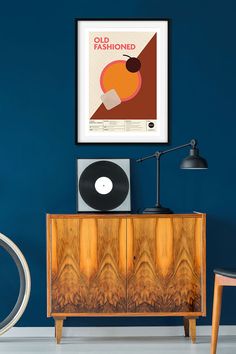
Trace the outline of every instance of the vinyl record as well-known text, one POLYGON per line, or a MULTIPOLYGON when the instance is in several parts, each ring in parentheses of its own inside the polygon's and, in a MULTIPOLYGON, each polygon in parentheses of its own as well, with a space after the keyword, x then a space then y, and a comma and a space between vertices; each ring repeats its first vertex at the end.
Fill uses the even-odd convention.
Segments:
POLYGON ((112 210, 118 207, 124 201, 127 196, 129 189, 129 183, 128 178, 126 174, 122 168, 113 162, 107 161, 99 161, 91 164, 83 171, 80 177, 79 182, 79 191, 84 201, 92 208, 103 211, 107 211, 112 210))

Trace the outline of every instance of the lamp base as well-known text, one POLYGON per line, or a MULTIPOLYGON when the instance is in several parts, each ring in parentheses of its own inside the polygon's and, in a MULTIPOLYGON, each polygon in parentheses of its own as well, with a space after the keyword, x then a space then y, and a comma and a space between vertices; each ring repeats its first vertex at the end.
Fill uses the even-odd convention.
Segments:
POLYGON ((172 212, 169 208, 166 208, 161 206, 157 206, 153 208, 148 208, 144 209, 143 213, 146 214, 173 214, 173 210, 172 212))

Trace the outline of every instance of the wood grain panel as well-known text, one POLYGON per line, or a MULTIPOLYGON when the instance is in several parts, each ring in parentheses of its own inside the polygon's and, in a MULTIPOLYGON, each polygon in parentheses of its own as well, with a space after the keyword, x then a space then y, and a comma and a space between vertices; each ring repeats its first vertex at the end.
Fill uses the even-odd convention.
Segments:
POLYGON ((113 313, 126 311, 126 263, 125 259, 126 251, 126 219, 110 218, 109 219, 89 218, 82 219, 76 218, 51 219, 51 283, 52 313, 113 313))
POLYGON ((134 218, 127 220, 127 273, 128 281, 127 285, 128 299, 128 312, 182 312, 201 312, 201 273, 202 255, 201 251, 202 239, 202 218, 196 218, 172 217, 168 218, 154 217, 144 219, 134 218))

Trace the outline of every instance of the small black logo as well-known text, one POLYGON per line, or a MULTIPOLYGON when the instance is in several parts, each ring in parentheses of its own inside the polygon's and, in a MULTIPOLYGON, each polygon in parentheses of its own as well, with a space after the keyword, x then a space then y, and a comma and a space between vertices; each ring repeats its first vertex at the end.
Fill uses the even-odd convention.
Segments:
POLYGON ((149 122, 148 125, 149 128, 153 128, 154 127, 154 123, 153 122, 149 122))

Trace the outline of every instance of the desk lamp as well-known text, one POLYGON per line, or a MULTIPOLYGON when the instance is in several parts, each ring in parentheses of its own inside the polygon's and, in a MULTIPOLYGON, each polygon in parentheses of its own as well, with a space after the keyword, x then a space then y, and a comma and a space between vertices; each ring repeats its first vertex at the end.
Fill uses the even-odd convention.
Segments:
POLYGON ((157 214, 167 214, 174 213, 170 209, 162 206, 160 202, 160 157, 165 154, 187 147, 190 147, 189 155, 182 160, 180 164, 180 168, 183 169, 194 170, 198 170, 207 169, 208 167, 207 161, 199 155, 199 150, 197 147, 197 142, 194 138, 190 142, 176 147, 161 151, 157 151, 152 155, 141 158, 136 161, 138 162, 142 162, 147 159, 156 158, 157 164, 157 193, 156 206, 152 208, 146 208, 142 213, 157 214))

